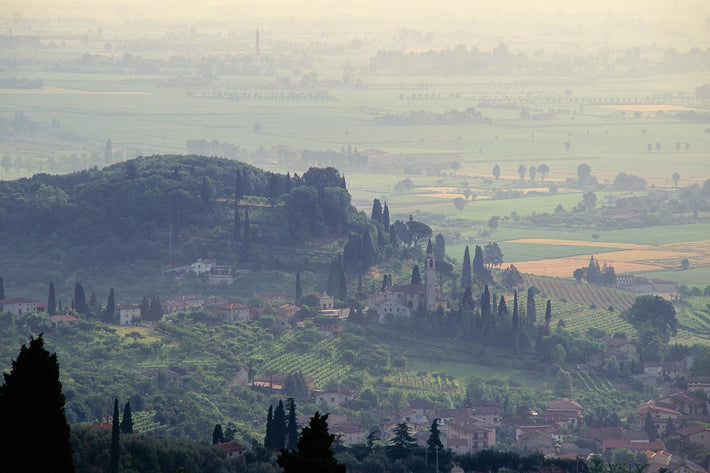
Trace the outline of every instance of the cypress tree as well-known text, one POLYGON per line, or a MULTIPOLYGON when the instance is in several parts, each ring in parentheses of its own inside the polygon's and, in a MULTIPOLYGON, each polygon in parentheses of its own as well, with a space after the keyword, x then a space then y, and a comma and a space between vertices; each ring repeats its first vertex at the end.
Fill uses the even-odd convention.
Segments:
POLYGON ((155 296, 151 301, 149 312, 149 320, 153 321, 154 325, 161 320, 163 315, 162 308, 159 297, 155 296))
POLYGON ((418 265, 414 265, 412 269, 411 282, 412 285, 419 284, 421 284, 421 277, 418 265))
POLYGON ((551 302, 548 298, 547 302, 545 316, 545 327, 546 335, 550 335, 550 327, 552 315, 551 302))
POLYGON ((536 317, 535 294, 535 290, 533 287, 529 287, 527 294, 527 302, 526 307, 527 321, 530 326, 534 326, 536 322, 536 317))
POLYGON ((224 437, 223 430, 221 424, 217 423, 219 424, 215 424, 212 435, 212 445, 216 445, 222 442, 224 437))
POLYGON ((288 431, 284 406, 282 401, 280 400, 274 412, 273 420, 274 450, 279 450, 285 447, 286 443, 286 439, 288 431))
POLYGON ((437 234, 435 238, 434 250, 434 254, 436 261, 444 261, 446 252, 445 245, 445 237, 441 234, 437 234))
POLYGON ((287 448, 290 450, 294 450, 297 448, 299 437, 298 432, 298 428, 296 414, 296 406, 294 398, 289 398, 287 402, 289 411, 287 421, 287 433, 288 437, 287 448))
POLYGON ((390 220, 388 206, 386 202, 385 202, 383 211, 382 216, 382 221, 384 230, 388 232, 390 231, 390 220))
POLYGON ((8 473, 45 472, 74 473, 74 468, 70 440, 70 428, 67 422, 64 411, 65 398, 62 392, 59 367, 56 354, 50 354, 44 347, 43 336, 32 338, 27 346, 23 345, 17 358, 12 361, 12 370, 4 375, 4 383, 0 389, 0 449, 5 454, 2 458, 2 471, 8 473))
POLYGON ((375 198, 373 202, 373 205, 371 213, 371 220, 377 223, 382 223, 382 208, 381 203, 379 199, 375 198))
POLYGON ((113 413, 112 430, 110 454, 110 473, 118 473, 119 467, 120 446, 119 445, 120 430, 119 423, 119 408, 117 399, 115 397, 113 413))
POLYGON ((241 237, 241 227, 239 211, 238 204, 239 203, 235 202, 234 215, 233 241, 240 241, 241 237))
POLYGON ((105 312, 105 320, 107 323, 111 323, 115 321, 115 299, 114 290, 115 289, 111 288, 107 301, 105 312))
POLYGON ((427 456, 429 463, 435 463, 437 455, 444 453, 444 448, 440 438, 440 432, 438 426, 438 422, 440 419, 436 418, 438 419, 434 419, 429 430, 430 433, 426 443, 427 445, 427 456))
POLYGON ((492 315, 490 293, 487 285, 486 285, 480 301, 481 307, 481 316, 483 327, 481 334, 482 336, 482 340, 485 344, 489 344, 494 329, 492 315))
POLYGON ((124 408, 122 420, 120 425, 120 429, 122 433, 127 434, 133 434, 133 426, 132 413, 130 404, 130 400, 125 404, 124 408))
POLYGON ((245 212, 244 225, 243 238, 243 242, 246 247, 249 248, 251 243, 250 227, 249 216, 249 209, 247 208, 245 212))
POLYGON ((471 286, 472 282, 472 274, 469 248, 470 247, 466 246, 464 254, 463 261, 461 281, 461 287, 465 289, 471 286))
POLYGON ((264 443, 264 447, 269 450, 273 449, 274 440, 273 427, 273 407, 271 404, 268 409, 266 428, 266 433, 264 443))
POLYGON ((360 273, 363 274, 369 269, 372 263, 375 253, 369 231, 365 230, 362 235, 361 239, 360 264, 360 273))
POLYGON ((508 311, 505 299, 503 295, 501 295, 500 300, 498 304, 498 317, 505 317, 508 315, 508 311))
POLYGON ((95 292, 92 292, 90 297, 88 306, 90 311, 94 313, 93 314, 97 315, 101 315, 102 314, 98 314, 99 306, 95 292))
POLYGON ((147 297, 144 296, 140 304, 140 316, 143 321, 147 321, 150 320, 150 301, 148 301, 147 297))
POLYGON ((518 308, 517 291, 514 291, 514 303, 512 319, 512 331, 514 352, 517 354, 518 350, 519 328, 519 319, 518 308))
POLYGON ((347 297, 347 286, 345 274, 342 268, 341 264, 338 273, 337 296, 335 297, 341 301, 345 301, 347 297))
POLYGON ((295 301, 297 302, 301 299, 302 295, 302 289, 301 285, 300 272, 296 272, 295 293, 295 301))
POLYGON ((237 206, 239 202, 244 196, 244 183, 241 172, 240 170, 237 170, 235 181, 235 206, 237 206))
POLYGON ((74 307, 77 313, 82 314, 86 314, 88 311, 88 306, 86 302, 86 298, 84 290, 82 286, 79 282, 76 282, 74 292, 74 307))
POLYGON ((49 290, 47 307, 47 311, 50 316, 56 314, 56 304, 55 287, 53 282, 50 282, 49 286, 49 290))

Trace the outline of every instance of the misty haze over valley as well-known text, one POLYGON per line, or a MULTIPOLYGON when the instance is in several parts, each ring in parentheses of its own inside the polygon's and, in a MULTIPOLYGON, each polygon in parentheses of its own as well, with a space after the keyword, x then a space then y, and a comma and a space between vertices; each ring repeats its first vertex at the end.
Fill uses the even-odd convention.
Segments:
POLYGON ((8 0, 0 10, 0 360, 6 378, 0 388, 0 439, 8 471, 128 472, 446 472, 700 472, 710 468, 710 8, 705 1, 403 2, 305 0, 180 2, 8 0), (37 444, 53 446, 40 458, 21 441, 31 425, 37 444))

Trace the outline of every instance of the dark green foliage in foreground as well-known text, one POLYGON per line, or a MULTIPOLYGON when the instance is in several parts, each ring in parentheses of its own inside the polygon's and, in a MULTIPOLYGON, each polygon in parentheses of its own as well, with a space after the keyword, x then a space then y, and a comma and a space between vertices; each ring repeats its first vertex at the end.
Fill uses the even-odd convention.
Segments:
MULTIPOLYGON (((219 447, 199 442, 171 437, 155 437, 138 434, 123 437, 121 442, 119 471, 156 472, 175 472, 182 468, 185 472, 202 473, 222 473, 235 471, 235 464, 226 458, 226 452, 219 447)), ((109 448, 111 431, 77 426, 72 431, 71 444, 76 454, 76 472, 83 473, 99 470, 108 471, 110 462, 109 448)), ((237 471, 246 471, 242 463, 242 468, 237 468, 237 471)))
POLYGON ((120 452, 120 437, 119 414, 118 399, 116 398, 114 402, 112 426, 110 458, 110 473, 118 473, 120 452))
POLYGON ((283 467, 285 473, 346 473, 346 467, 335 459, 331 446, 336 436, 328 432, 327 418, 328 414, 321 416, 317 411, 310 421, 309 427, 303 427, 301 438, 298 443, 298 451, 282 450, 277 463, 283 467))
POLYGON ((43 337, 32 338, 28 345, 23 345, 17 358, 12 364, 12 372, 4 374, 4 385, 0 387, 0 450, 3 460, 2 471, 8 473, 37 473, 50 471, 60 473, 69 473, 74 471, 74 467, 69 439, 70 429, 64 414, 65 399, 59 379, 59 367, 56 354, 50 354, 44 347, 43 337))

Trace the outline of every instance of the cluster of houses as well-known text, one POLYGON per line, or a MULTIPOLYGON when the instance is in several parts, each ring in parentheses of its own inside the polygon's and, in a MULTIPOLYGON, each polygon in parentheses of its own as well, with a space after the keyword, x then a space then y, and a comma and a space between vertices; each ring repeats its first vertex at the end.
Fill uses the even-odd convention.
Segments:
POLYGON ((620 274, 616 276, 616 286, 620 289, 626 290, 638 294, 667 294, 674 295, 678 293, 678 282, 642 277, 631 274, 620 274))

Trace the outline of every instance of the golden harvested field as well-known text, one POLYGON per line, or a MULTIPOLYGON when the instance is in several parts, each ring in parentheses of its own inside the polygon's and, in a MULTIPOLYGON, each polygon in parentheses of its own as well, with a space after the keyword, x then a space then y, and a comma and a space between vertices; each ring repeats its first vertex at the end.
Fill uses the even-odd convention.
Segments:
MULTIPOLYGON (((601 265, 605 263, 614 267, 617 274, 623 273, 679 269, 681 259, 687 258, 693 266, 710 265, 710 241, 702 241, 663 245, 658 247, 630 244, 578 241, 570 240, 528 239, 513 240, 518 243, 528 243, 573 246, 600 246, 609 248, 622 249, 622 251, 611 251, 594 255, 601 265)), ((521 272, 525 273, 556 277, 570 278, 574 269, 587 266, 589 262, 589 255, 574 256, 534 261, 521 261, 513 263, 521 272)))
POLYGON ((515 240, 510 240, 507 242, 516 243, 547 244, 551 245, 566 246, 603 247, 617 249, 643 249, 654 248, 650 246, 643 245, 608 242, 596 242, 576 240, 554 239, 517 239, 515 240))

